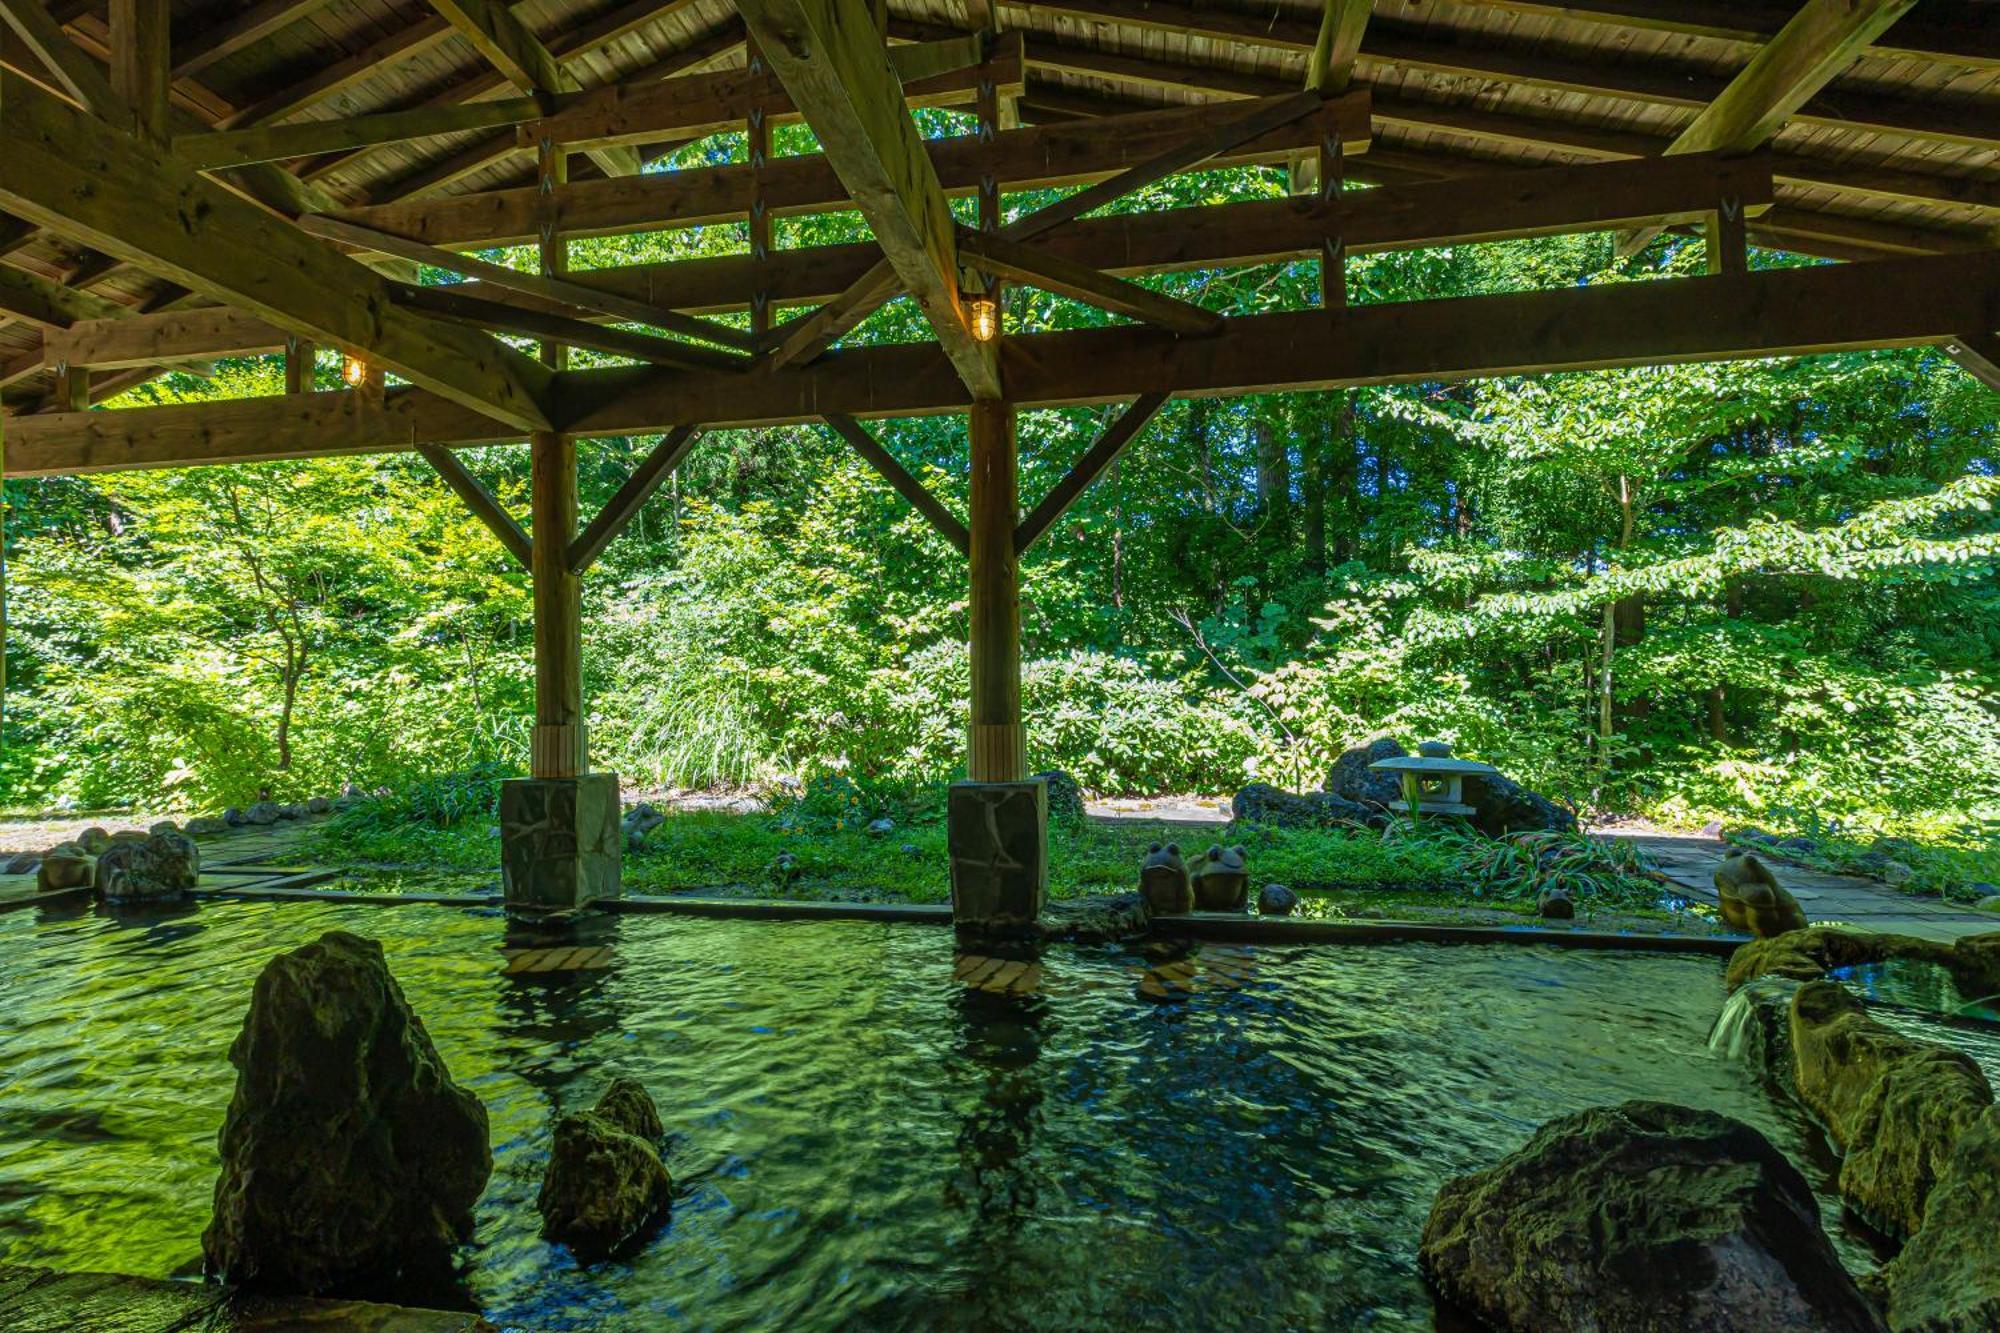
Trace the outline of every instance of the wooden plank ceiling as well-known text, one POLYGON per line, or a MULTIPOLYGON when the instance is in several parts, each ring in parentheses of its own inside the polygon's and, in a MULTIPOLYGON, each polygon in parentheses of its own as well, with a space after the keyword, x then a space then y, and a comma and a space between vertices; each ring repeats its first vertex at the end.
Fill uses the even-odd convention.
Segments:
MULTIPOLYGON (((1717 123, 1768 142, 1776 203, 1749 224, 1752 241, 1847 260, 1991 248, 2000 234, 2000 19, 1987 4, 1919 0, 1380 0, 1364 15, 1344 0, 1322 46, 1322 5, 1301 0, 888 0, 892 39, 939 39, 994 23, 1023 42, 1022 120, 1037 123, 1287 93, 1307 84, 1316 49, 1374 103, 1373 142, 1358 177, 1404 184, 1489 171, 1648 157, 1710 145, 1717 123), (1874 11, 1875 23, 1851 22, 1850 10, 1874 11)), ((173 0, 171 130, 245 129, 550 95, 743 67, 744 26, 731 0, 527 0, 512 6, 418 0, 173 0)), ((54 377, 44 368, 43 336, 80 322, 203 302, 161 275, 0 215, 0 394, 11 410, 35 409, 54 398, 54 377)), ((534 161, 500 106, 492 117, 466 114, 463 130, 243 169, 237 188, 284 212, 344 210, 524 185, 534 161)), ((0 0, 0 68, 68 96, 106 72, 107 0, 0 0), (40 54, 54 30, 70 43, 55 74, 40 54)), ((678 144, 625 143, 574 162, 575 179, 628 172, 678 144)), ((157 371, 134 364, 97 379, 98 399, 157 371)))

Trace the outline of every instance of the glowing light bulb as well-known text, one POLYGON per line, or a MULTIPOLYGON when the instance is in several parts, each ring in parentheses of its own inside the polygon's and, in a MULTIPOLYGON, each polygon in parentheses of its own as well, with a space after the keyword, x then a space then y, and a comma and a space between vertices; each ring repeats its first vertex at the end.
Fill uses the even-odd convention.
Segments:
POLYGON ((989 343, 999 335, 999 311, 997 302, 989 297, 974 297, 968 302, 971 330, 976 340, 989 343))
POLYGON ((353 388, 360 388, 367 379, 368 368, 365 362, 359 358, 351 355, 346 355, 343 359, 341 375, 343 382, 353 388))

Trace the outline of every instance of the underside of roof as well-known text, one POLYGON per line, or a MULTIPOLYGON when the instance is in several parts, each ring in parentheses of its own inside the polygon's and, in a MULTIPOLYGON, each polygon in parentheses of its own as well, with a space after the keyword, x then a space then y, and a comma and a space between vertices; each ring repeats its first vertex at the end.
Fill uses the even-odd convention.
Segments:
MULTIPOLYGON (((1796 0, 1676 3, 1671 0, 1377 0, 1361 41, 1352 84, 1372 95, 1373 140, 1355 175, 1391 183, 1659 155, 1790 20, 1796 0)), ((1776 204, 1750 227, 1751 241, 1842 260, 1991 248, 2000 225, 2000 2, 1921 0, 1786 121, 1770 140, 1776 204)), ((272 0, 250 5, 193 0, 173 5, 173 101, 185 124, 229 128, 298 123, 520 95, 432 5, 384 0, 272 0)), ((890 0, 888 38, 916 42, 994 25, 1023 36, 1026 78, 1019 115, 1032 123, 1291 92, 1299 88, 1321 23, 1319 5, 1072 0, 1031 4, 958 0, 890 0)), ((527 0, 512 11, 582 89, 741 67, 745 29, 731 0, 527 0)), ((336 209, 517 186, 533 177, 534 155, 508 128, 470 131, 280 163, 336 209)), ((157 309, 186 295, 170 283, 17 220, 0 215, 0 263, 61 287, 64 319, 157 309)), ((33 407, 53 385, 41 355, 42 326, 17 316, 0 324, 0 387, 11 407, 33 407)), ((93 0, 57 0, 48 10, 83 50, 106 57, 107 17, 93 0)), ((0 60, 11 73, 48 85, 48 70, 3 28, 0 60)), ((97 398, 158 371, 140 367, 100 381, 97 398)), ((646 159, 679 145, 640 145, 646 159)), ((596 170, 579 156, 577 180, 596 170)))

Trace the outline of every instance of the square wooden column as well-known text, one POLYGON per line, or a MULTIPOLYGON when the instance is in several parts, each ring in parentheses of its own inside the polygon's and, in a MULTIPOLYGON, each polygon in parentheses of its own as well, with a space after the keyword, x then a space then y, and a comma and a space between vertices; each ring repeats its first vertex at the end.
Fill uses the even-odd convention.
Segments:
POLYGON ((1005 932, 1030 927, 1044 904, 1047 888, 1047 796, 1043 781, 1028 779, 1022 713, 1018 558, 1015 533, 1019 515, 1015 414, 1011 402, 975 400, 970 413, 970 698, 966 781, 952 784, 947 811, 954 921, 963 932, 1005 932))
MULTIPOLYGON (((577 453, 574 437, 546 431, 531 436, 531 573, 535 672, 535 711, 530 750, 530 778, 503 783, 501 810, 503 890, 509 910, 559 914, 620 893, 622 843, 620 798, 616 774, 589 772, 581 673, 581 577, 570 569, 568 553, 577 532, 577 453)), ((552 277, 566 270, 566 246, 550 218, 544 222, 540 240, 542 272, 552 277)), ((544 141, 539 148, 544 187, 561 184, 567 172, 562 147, 544 141)), ((544 362, 562 368, 567 350, 551 341, 543 346, 544 362)))

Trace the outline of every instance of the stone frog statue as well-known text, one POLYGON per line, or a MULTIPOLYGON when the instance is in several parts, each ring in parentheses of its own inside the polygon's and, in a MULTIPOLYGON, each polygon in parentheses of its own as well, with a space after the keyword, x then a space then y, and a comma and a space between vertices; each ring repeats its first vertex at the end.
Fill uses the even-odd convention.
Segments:
POLYGON ((1140 891, 1150 912, 1157 915, 1180 915, 1193 911, 1194 895, 1188 871, 1177 843, 1153 843, 1142 865, 1140 876, 1140 891))
POLYGON ((1748 931, 1758 938, 1767 938, 1807 927, 1808 921, 1796 899, 1779 884, 1769 868, 1756 856, 1740 848, 1734 848, 1727 853, 1714 872, 1714 883, 1724 921, 1733 928, 1748 931))
POLYGON ((1204 911, 1241 912, 1247 905, 1249 880, 1244 849, 1241 845, 1226 847, 1215 845, 1210 847, 1194 873, 1194 889, 1197 909, 1204 911))

